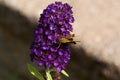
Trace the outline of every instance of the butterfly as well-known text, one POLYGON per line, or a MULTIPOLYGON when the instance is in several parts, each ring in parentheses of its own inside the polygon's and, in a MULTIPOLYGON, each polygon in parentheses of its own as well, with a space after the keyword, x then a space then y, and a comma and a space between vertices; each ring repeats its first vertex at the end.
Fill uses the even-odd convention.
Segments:
POLYGON ((75 41, 74 42, 73 37, 75 37, 75 34, 71 34, 73 35, 70 35, 60 39, 60 42, 63 43, 70 43, 77 44, 75 43, 80 41, 75 41))

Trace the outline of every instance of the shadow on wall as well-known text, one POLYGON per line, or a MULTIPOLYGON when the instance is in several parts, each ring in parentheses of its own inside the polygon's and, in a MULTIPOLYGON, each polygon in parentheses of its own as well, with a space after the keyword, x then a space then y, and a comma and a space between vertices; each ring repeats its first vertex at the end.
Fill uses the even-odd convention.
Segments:
POLYGON ((29 74, 26 67, 26 63, 29 62, 29 46, 32 41, 32 38, 33 30, 36 25, 34 22, 34 24, 30 22, 27 18, 20 13, 20 12, 13 10, 7 6, 1 3, 0 4, 0 80, 30 80, 29 74))
POLYGON ((116 66, 111 64, 111 65, 97 60, 97 59, 94 58, 86 55, 87 54, 86 52, 82 47, 78 49, 76 49, 72 47, 71 46, 72 53, 71 57, 72 59, 70 63, 69 62, 68 70, 70 74, 71 72, 70 76, 71 74, 73 78, 74 76, 74 80, 120 80, 120 73, 117 68, 116 66))
MULTIPOLYGON (((29 62, 29 46, 32 41, 32 38, 33 30, 36 25, 36 23, 32 23, 24 16, 20 13, 16 11, 11 9, 3 4, 0 4, 0 72, 1 70, 0 76, 0 80, 32 80, 30 79, 30 75, 28 72, 26 67, 26 63, 29 62)), ((120 73, 119 73, 114 65, 109 65, 103 62, 97 61, 95 58, 87 56, 85 51, 83 48, 75 49, 76 48, 71 48, 72 50, 71 60, 67 68, 68 73, 70 74, 70 78, 64 79, 67 80, 120 80, 120 73)))
POLYGON ((20 12, 13 10, 7 6, 1 3, 0 6, 0 28, 5 30, 5 31, 10 33, 12 35, 17 38, 21 38, 25 40, 23 41, 29 42, 30 41, 32 37, 31 36, 33 32, 33 28, 37 25, 36 24, 35 22, 34 24, 30 22, 31 21, 27 19, 29 18, 27 18, 20 13, 20 12))

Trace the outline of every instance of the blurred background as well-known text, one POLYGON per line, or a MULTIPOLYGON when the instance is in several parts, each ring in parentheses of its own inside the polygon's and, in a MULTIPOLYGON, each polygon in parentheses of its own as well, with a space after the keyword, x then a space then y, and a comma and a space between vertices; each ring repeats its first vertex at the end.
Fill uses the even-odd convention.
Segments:
MULTIPOLYGON (((66 2, 70 4, 73 8, 73 10, 75 18, 75 22, 73 25, 74 32, 76 36, 74 40, 81 41, 75 45, 71 45, 71 60, 69 64, 68 63, 67 72, 68 72, 70 76, 69 78, 65 78, 65 80, 120 80, 120 0, 58 0, 56 1, 61 1, 64 3, 66 2)), ((37 26, 39 17, 40 17, 40 13, 46 8, 48 4, 53 3, 57 0, 44 0, 46 1, 40 0, 0 0, 0 80, 32 80, 33 76, 32 78, 31 74, 28 72, 26 64, 31 62, 30 61, 30 57, 29 56, 30 52, 29 48, 31 43, 33 40, 32 36, 34 28, 37 26)))

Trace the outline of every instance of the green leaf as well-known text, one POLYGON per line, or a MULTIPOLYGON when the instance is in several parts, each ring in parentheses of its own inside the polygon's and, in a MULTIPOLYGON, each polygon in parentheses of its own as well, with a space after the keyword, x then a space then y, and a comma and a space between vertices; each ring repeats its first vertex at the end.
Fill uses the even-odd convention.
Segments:
POLYGON ((40 80, 44 80, 43 76, 42 76, 36 68, 30 64, 27 64, 28 69, 32 75, 36 77, 40 80))
POLYGON ((46 71, 47 80, 53 80, 51 75, 50 72, 51 71, 46 71))
POLYGON ((66 76, 69 77, 68 73, 64 70, 62 70, 61 73, 66 76))

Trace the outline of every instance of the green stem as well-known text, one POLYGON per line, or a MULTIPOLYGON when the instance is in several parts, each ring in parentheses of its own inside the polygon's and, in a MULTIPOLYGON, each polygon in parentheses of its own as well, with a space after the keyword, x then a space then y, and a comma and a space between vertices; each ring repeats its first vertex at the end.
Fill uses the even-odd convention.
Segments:
POLYGON ((48 67, 46 71, 47 80, 53 80, 51 75, 50 72, 51 72, 48 67))

